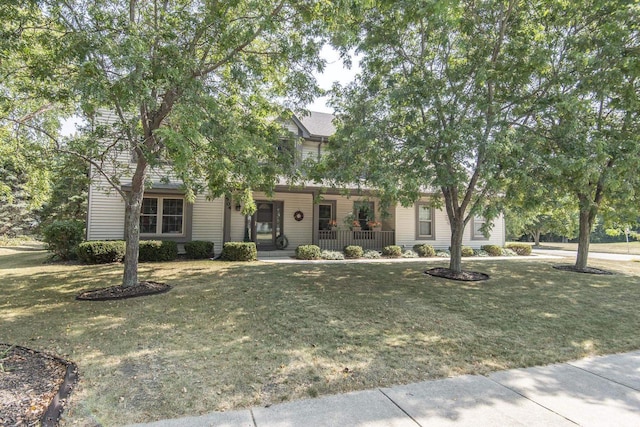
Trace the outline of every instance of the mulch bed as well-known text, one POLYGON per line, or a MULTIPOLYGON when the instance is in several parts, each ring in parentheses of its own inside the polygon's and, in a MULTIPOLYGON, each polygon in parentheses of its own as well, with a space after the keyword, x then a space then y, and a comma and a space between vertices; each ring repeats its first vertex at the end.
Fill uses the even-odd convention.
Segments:
POLYGON ((143 281, 133 286, 127 287, 119 286, 115 286, 85 291, 76 296, 76 300, 102 301, 123 299, 158 294, 168 292, 172 287, 169 285, 162 283, 150 281, 143 281))
POLYGON ((568 271, 581 273, 601 275, 612 275, 615 273, 597 268, 591 267, 587 267, 584 269, 578 269, 573 265, 554 265, 553 268, 559 270, 564 271, 568 271))
POLYGON ((54 356, 23 347, 0 343, 0 426, 56 426, 65 404, 68 396, 77 380, 77 367, 72 363, 54 356))
POLYGON ((446 278, 451 280, 462 281, 480 281, 487 280, 491 277, 489 275, 484 273, 471 271, 463 271, 458 274, 447 268, 439 267, 426 270, 424 273, 432 276, 446 278))

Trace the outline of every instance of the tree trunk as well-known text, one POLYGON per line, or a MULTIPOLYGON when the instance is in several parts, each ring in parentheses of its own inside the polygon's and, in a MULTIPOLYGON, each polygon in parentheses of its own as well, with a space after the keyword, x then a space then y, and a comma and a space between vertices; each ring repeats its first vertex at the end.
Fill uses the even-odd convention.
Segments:
POLYGON ((132 189, 126 201, 126 205, 125 237, 126 245, 122 286, 127 287, 136 285, 138 282, 138 260, 139 254, 140 216, 142 203, 144 196, 144 189, 146 177, 147 165, 146 161, 140 156, 138 162, 135 173, 132 179, 132 189))
POLYGON ((539 247, 540 245, 540 240, 541 232, 538 230, 537 229, 534 233, 534 245, 535 247, 539 247))
POLYGON ((450 270, 456 273, 461 273, 462 271, 461 259, 462 255, 462 245, 465 223, 460 219, 456 218, 456 220, 451 222, 450 266, 449 265, 450 270))
POLYGON ((595 217, 595 208, 588 208, 581 207, 579 218, 579 230, 577 258, 576 260, 575 267, 578 270, 584 270, 587 266, 588 257, 590 241, 590 235, 595 217))

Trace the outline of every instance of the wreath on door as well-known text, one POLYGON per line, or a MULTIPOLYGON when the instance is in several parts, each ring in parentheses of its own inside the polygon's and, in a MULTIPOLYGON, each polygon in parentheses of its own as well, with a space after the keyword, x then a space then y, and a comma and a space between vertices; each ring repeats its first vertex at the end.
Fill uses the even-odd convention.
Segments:
POLYGON ((304 217, 304 215, 302 211, 296 211, 294 214, 294 219, 297 221, 302 221, 304 217))

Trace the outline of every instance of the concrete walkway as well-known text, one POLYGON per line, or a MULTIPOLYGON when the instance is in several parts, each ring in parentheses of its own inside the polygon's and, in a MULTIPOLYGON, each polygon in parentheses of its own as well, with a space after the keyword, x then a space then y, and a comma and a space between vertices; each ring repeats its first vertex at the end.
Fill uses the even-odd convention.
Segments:
POLYGON ((605 356, 546 366, 497 372, 488 376, 464 376, 387 388, 376 389, 287 403, 232 412, 214 413, 202 416, 160 421, 136 426, 170 427, 185 426, 247 427, 295 427, 300 426, 321 427, 364 426, 368 427, 389 426, 555 426, 640 426, 640 350, 629 353, 605 356))

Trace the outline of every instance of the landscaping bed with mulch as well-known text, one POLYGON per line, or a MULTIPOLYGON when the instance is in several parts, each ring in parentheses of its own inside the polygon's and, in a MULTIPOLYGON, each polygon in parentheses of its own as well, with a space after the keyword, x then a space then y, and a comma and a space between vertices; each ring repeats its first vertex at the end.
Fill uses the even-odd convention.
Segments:
POLYGON ((425 271, 424 273, 432 276, 446 278, 451 280, 462 281, 480 281, 487 280, 491 277, 489 275, 484 273, 472 271, 464 271, 457 273, 453 271, 448 268, 438 267, 440 268, 433 268, 425 271))
POLYGON ((553 268, 559 270, 564 271, 568 271, 581 273, 601 275, 612 275, 613 273, 609 271, 593 267, 587 267, 583 269, 579 269, 572 265, 554 265, 553 268))
POLYGON ((170 290, 171 286, 164 283, 149 281, 144 281, 130 287, 114 286, 86 291, 76 296, 77 300, 101 301, 123 299, 131 298, 164 293, 170 290))
POLYGON ((56 426, 67 398, 77 379, 77 367, 72 363, 47 354, 23 347, 0 343, 0 426, 56 426))

